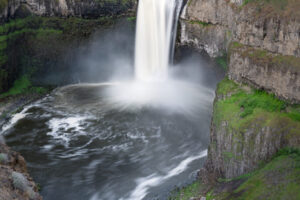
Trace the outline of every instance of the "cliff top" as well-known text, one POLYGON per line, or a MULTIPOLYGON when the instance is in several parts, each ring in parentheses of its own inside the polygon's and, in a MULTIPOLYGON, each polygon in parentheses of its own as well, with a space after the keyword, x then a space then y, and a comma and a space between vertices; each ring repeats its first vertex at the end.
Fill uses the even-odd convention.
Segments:
POLYGON ((289 20, 300 20, 300 11, 299 13, 300 7, 300 1, 298 0, 244 0, 244 1, 241 7, 243 9, 254 9, 254 11, 255 17, 259 18, 262 17, 266 18, 271 17, 276 17, 276 16, 289 20))

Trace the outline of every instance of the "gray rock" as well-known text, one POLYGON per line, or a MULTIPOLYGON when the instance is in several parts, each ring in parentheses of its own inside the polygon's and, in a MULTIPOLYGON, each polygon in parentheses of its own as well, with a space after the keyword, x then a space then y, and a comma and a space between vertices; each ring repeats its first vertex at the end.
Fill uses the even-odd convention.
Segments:
POLYGON ((0 164, 6 164, 8 162, 8 158, 7 154, 3 153, 0 153, 0 164))
POLYGON ((12 178, 14 187, 21 190, 22 191, 27 191, 29 187, 29 183, 26 177, 22 174, 18 172, 12 172, 12 178))
POLYGON ((97 0, 78 1, 68 0, 8 0, 6 5, 2 11, 0 9, 0 21, 4 21, 10 17, 15 15, 20 7, 23 5, 22 10, 25 7, 33 14, 40 16, 66 16, 89 17, 95 18, 97 17, 117 15, 125 12, 129 10, 134 8, 136 4, 136 0, 117 1, 97 0))
POLYGON ((265 49, 271 52, 300 57, 300 37, 299 33, 300 29, 300 21, 284 19, 278 16, 267 17, 265 16, 256 17, 256 9, 251 7, 247 9, 239 9, 239 6, 244 2, 241 0, 232 0, 229 2, 225 0, 189 0, 181 18, 182 18, 181 42, 184 44, 191 44, 199 49, 205 49, 210 55, 214 57, 222 54, 222 51, 226 50, 226 45, 230 40, 237 41, 245 45, 265 49), (200 24, 203 22, 209 24, 207 27, 200 24), (201 22, 192 24, 189 22, 201 22))

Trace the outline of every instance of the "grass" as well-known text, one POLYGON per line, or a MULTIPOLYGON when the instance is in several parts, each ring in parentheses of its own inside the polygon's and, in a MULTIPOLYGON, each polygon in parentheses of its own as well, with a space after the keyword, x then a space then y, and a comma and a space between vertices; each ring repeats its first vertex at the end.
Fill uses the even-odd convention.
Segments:
POLYGON ((189 200, 193 197, 198 198, 205 195, 207 200, 216 199, 214 200, 232 199, 245 200, 268 199, 277 200, 284 199, 295 200, 300 198, 300 149, 296 148, 284 148, 279 151, 270 161, 260 166, 260 168, 251 172, 232 179, 219 179, 217 184, 213 186, 203 185, 199 180, 177 191, 168 200, 189 200), (244 181, 240 182, 239 185, 232 187, 237 182, 235 181, 243 179, 244 181), (213 187, 209 191, 205 193, 209 187, 213 187))
POLYGON ((257 170, 255 174, 251 176, 248 180, 238 187, 238 188, 233 192, 240 195, 237 199, 243 200, 260 199, 288 199, 292 200, 300 199, 300 151, 295 149, 285 149, 280 151, 273 160, 265 165, 262 169, 257 170))
POLYGON ((239 105, 243 110, 240 115, 241 117, 245 117, 254 113, 254 109, 259 108, 269 112, 279 112, 285 109, 286 105, 287 104, 283 101, 279 100, 272 95, 266 93, 265 91, 255 90, 254 92, 250 94, 240 93, 239 97, 243 97, 239 100, 239 105))
POLYGON ((233 92, 237 92, 237 90, 240 90, 239 85, 235 83, 227 78, 223 79, 218 85, 217 90, 217 94, 225 95, 233 92))
POLYGON ((217 91, 217 96, 221 95, 224 97, 215 102, 215 107, 213 121, 216 127, 220 127, 221 121, 226 121, 229 123, 229 127, 237 131, 243 131, 247 129, 247 127, 254 123, 261 127, 268 126, 276 127, 280 129, 279 126, 284 126, 290 131, 294 131, 295 133, 300 134, 300 105, 291 105, 284 101, 277 99, 273 94, 269 94, 263 91, 257 90, 250 88, 245 89, 246 86, 241 85, 241 86, 226 78, 218 84, 217 91), (291 129, 290 129, 286 126, 291 126, 291 129), (287 123, 282 125, 282 122, 287 123))

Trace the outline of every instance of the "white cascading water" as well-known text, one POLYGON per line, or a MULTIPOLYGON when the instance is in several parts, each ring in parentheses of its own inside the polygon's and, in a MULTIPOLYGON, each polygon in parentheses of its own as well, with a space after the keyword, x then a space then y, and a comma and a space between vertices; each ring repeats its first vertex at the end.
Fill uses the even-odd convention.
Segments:
POLYGON ((137 22, 135 54, 135 75, 136 79, 144 81, 159 80, 165 80, 167 77, 170 58, 173 58, 175 37, 176 36, 177 22, 182 4, 182 0, 140 0, 139 2, 137 22))
POLYGON ((119 82, 109 83, 106 92, 106 99, 110 107, 116 108, 122 110, 134 110, 146 107, 163 108, 181 112, 192 113, 200 107, 206 108, 214 94, 213 92, 196 84, 194 84, 188 81, 176 80, 170 74, 171 69, 168 69, 173 58, 176 34, 177 30, 177 24, 183 0, 139 0, 136 35, 135 54, 135 75, 134 80, 126 82, 119 82))

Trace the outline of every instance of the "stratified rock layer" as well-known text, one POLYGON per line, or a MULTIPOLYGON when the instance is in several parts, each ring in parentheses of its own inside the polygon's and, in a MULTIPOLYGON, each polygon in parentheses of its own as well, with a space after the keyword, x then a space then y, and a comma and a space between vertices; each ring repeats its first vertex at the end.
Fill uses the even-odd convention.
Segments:
POLYGON ((181 16, 181 44, 193 46, 200 50, 205 50, 210 56, 215 57, 221 56, 228 53, 229 68, 228 71, 229 78, 238 82, 250 84, 257 88, 264 89, 275 94, 277 96, 293 103, 300 103, 300 15, 300 2, 291 0, 277 2, 273 1, 264 1, 210 0, 189 0, 181 16))
POLYGON ((245 45, 264 49, 274 53, 293 56, 300 57, 300 12, 299 14, 300 2, 286 0, 287 4, 281 7, 261 1, 242 5, 243 1, 209 0, 189 0, 185 9, 182 15, 182 43, 194 45, 200 49, 205 49, 213 57, 218 56, 225 52, 227 48, 228 41, 237 41, 245 45))
POLYGON ((286 147, 293 148, 300 148, 300 131, 299 106, 286 107, 286 103, 266 93, 257 91, 245 85, 239 85, 230 80, 226 79, 219 84, 214 105, 214 115, 211 127, 210 143, 208 157, 205 167, 200 174, 204 180, 209 182, 218 177, 233 178, 252 171, 258 168, 259 164, 269 160, 275 155, 278 150, 286 147))
POLYGON ((94 18, 104 16, 119 15, 130 10, 134 8, 136 4, 136 0, 88 0, 84 1, 62 0, 1 0, 4 4, 0 4, 0 21, 3 21, 17 14, 27 12, 40 16, 72 16, 88 18, 94 18))

